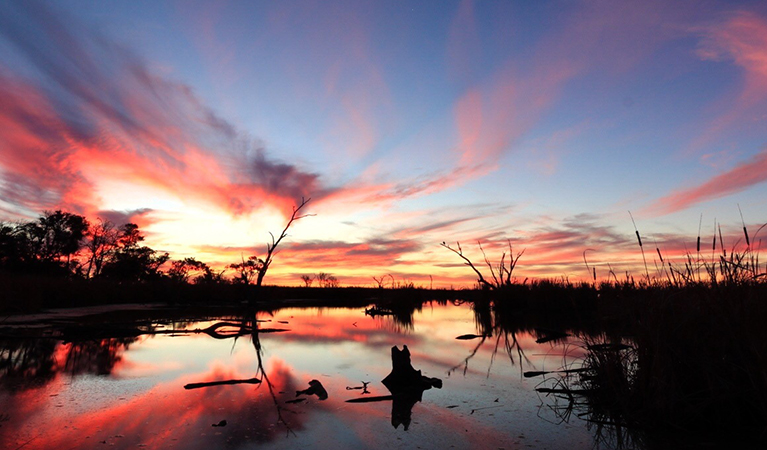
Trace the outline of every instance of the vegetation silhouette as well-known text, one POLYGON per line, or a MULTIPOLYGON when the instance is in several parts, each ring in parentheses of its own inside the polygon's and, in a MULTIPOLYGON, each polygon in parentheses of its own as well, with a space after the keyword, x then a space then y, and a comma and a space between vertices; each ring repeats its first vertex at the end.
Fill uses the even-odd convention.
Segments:
POLYGON ((245 284, 251 284, 255 276, 255 285, 261 287, 266 274, 272 263, 276 248, 287 235, 288 230, 294 221, 313 215, 309 214, 300 215, 300 211, 310 202, 311 198, 307 199, 302 198, 301 202, 298 206, 294 206, 292 213, 287 223, 278 237, 270 232, 271 242, 266 244, 266 254, 264 259, 254 255, 248 257, 247 261, 243 258, 242 263, 231 264, 229 267, 238 271, 238 277, 235 278, 236 281, 245 284))
MULTIPOLYGON (((723 436, 738 436, 764 443, 767 437, 767 342, 761 338, 767 317, 767 267, 759 258, 761 227, 753 234, 743 225, 743 239, 728 247, 718 222, 706 250, 698 233, 694 249, 677 262, 663 254, 656 244, 654 252, 645 252, 649 241, 635 228, 636 239, 647 265, 642 274, 619 276, 611 267, 599 282, 597 267, 586 259, 589 248, 582 252, 590 280, 573 283, 568 280, 516 280, 522 252, 514 253, 510 243, 497 264, 491 264, 480 244, 486 270, 469 259, 460 246, 442 245, 459 256, 478 278, 476 290, 435 290, 419 288, 411 283, 396 283, 393 276, 374 277, 377 288, 339 287, 329 275, 305 278, 303 287, 284 287, 260 285, 291 224, 300 217, 307 200, 296 206, 283 231, 268 244, 266 256, 254 261, 230 280, 193 257, 171 262, 170 257, 143 245, 143 235, 135 224, 114 225, 103 221, 90 222, 83 217, 61 211, 47 212, 33 222, 0 225, 0 307, 5 312, 21 312, 48 306, 133 302, 138 298, 171 303, 237 305, 245 299, 262 308, 276 307, 291 299, 304 299, 292 305, 335 305, 367 307, 366 313, 405 329, 413 329, 414 314, 427 301, 471 302, 475 317, 476 348, 449 372, 465 371, 479 348, 489 342, 494 345, 493 356, 504 351, 521 372, 528 361, 516 338, 521 332, 530 333, 543 345, 555 345, 569 334, 588 342, 589 356, 577 367, 567 366, 553 374, 529 369, 528 374, 562 382, 550 394, 572 398, 578 412, 592 417, 595 428, 630 438, 632 444, 652 447, 672 436, 688 443, 715 442, 723 436), (654 273, 650 260, 657 253, 654 273)), ((139 327, 115 327, 107 333, 100 326, 65 328, 55 337, 77 343, 82 363, 71 363, 74 370, 107 371, 117 355, 109 349, 149 331, 139 327)), ((44 384, 60 368, 52 363, 51 341, 3 343, 4 384, 24 373, 44 384)), ((257 321, 234 332, 224 327, 195 331, 224 339, 252 335, 257 353, 260 347, 257 321)))
MULTIPOLYGON (((758 232, 750 236, 744 225, 745 241, 726 248, 720 227, 716 225, 709 256, 700 250, 700 236, 695 252, 689 252, 682 263, 674 263, 655 247, 659 259, 655 276, 648 269, 638 279, 628 274, 621 280, 612 271, 608 280, 598 283, 595 270, 583 257, 594 281, 577 283, 547 280, 494 284, 484 275, 477 284, 490 293, 473 301, 477 333, 481 338, 469 357, 452 369, 465 368, 488 336, 495 335, 497 350, 501 332, 513 364, 516 332, 530 332, 540 344, 557 344, 570 333, 585 343, 586 356, 553 372, 530 370, 524 376, 544 376, 547 381, 538 388, 560 420, 582 417, 589 422, 596 441, 610 447, 664 448, 669 445, 686 446, 767 443, 767 343, 762 337, 767 314, 767 267, 760 262, 758 232)), ((517 361, 522 362, 525 355, 517 345, 517 361)), ((640 249, 646 245, 636 229, 640 249)), ((477 266, 465 262, 477 273, 477 266)))

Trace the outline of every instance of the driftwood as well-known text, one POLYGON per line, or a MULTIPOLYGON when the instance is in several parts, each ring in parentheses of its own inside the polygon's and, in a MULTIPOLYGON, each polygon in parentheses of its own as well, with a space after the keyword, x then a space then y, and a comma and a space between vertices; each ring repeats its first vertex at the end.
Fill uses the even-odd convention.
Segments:
POLYGON ((437 378, 431 378, 422 375, 420 370, 416 370, 412 367, 409 349, 404 345, 401 351, 396 346, 392 347, 392 372, 381 381, 393 395, 391 424, 396 429, 401 423, 405 431, 409 428, 412 418, 412 409, 415 404, 421 401, 423 392, 433 387, 442 388, 442 380, 437 378))
MULTIPOLYGON (((86 325, 72 325, 61 327, 58 331, 59 338, 66 342, 74 342, 106 339, 111 338, 132 338, 144 335, 171 335, 175 336, 193 334, 206 334, 215 339, 226 339, 248 335, 254 333, 254 328, 240 323, 228 322, 218 322, 203 329, 161 330, 142 329, 137 327, 129 327, 112 324, 86 325)), ((280 328, 257 328, 258 333, 286 332, 291 330, 280 328)))
POLYGON ((525 378, 529 378, 539 376, 547 375, 553 373, 564 373, 564 374, 585 372, 589 370, 588 368, 577 368, 575 369, 568 369, 549 371, 527 371, 523 374, 525 378))
POLYGON ((328 398, 328 394, 326 390, 323 386, 320 381, 314 379, 309 382, 310 387, 304 390, 296 391, 296 398, 300 395, 316 395, 321 400, 325 400, 328 398))
POLYGON ((555 394, 580 395, 584 395, 593 391, 586 389, 580 389, 558 388, 536 388, 535 390, 540 393, 555 394))
POLYGON ((365 315, 367 315, 373 317, 377 316, 394 315, 393 311, 390 310, 382 307, 374 306, 373 307, 365 309, 365 315))
POLYGON ((474 339, 479 338, 491 337, 491 335, 483 335, 469 334, 465 334, 463 335, 458 336, 454 339, 461 340, 470 340, 474 339))
POLYGON ((257 384, 261 383, 261 380, 257 378, 250 378, 252 379, 230 380, 215 381, 209 382, 191 383, 184 386, 185 389, 195 389, 199 388, 215 386, 224 385, 247 384, 257 384))
POLYGON ((348 403, 366 403, 383 401, 394 400, 395 397, 392 395, 388 395, 384 396, 363 397, 352 399, 345 401, 348 403))

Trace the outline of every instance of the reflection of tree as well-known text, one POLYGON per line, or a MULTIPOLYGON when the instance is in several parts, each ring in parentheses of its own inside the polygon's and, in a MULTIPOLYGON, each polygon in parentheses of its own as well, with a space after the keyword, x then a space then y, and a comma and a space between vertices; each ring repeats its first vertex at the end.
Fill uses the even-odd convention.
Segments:
POLYGON ((185 389, 193 389, 205 387, 249 383, 258 385, 257 389, 265 385, 274 404, 277 414, 278 422, 284 425, 288 434, 295 434, 290 426, 284 418, 282 406, 278 400, 275 391, 275 387, 264 366, 262 345, 260 339, 260 334, 266 332, 275 332, 288 331, 283 329, 261 329, 257 318, 253 316, 249 318, 243 318, 237 323, 232 321, 215 323, 203 330, 198 330, 216 339, 225 339, 232 338, 237 339, 242 336, 250 335, 252 343, 256 352, 257 362, 256 374, 253 378, 244 380, 226 380, 186 384, 185 389))
POLYGON ((373 318, 380 317, 384 321, 390 324, 395 331, 412 331, 414 328, 414 315, 416 311, 421 312, 424 303, 420 301, 410 301, 407 299, 399 298, 391 301, 379 302, 365 310, 365 314, 373 318))
POLYGON ((258 321, 253 317, 252 324, 252 329, 251 336, 252 342, 256 351, 257 359, 257 367, 256 378, 260 375, 262 383, 266 385, 275 407, 278 418, 278 422, 283 424, 286 428, 286 433, 295 435, 289 424, 286 422, 282 414, 282 408, 276 396, 273 384, 269 378, 263 364, 263 351, 260 339, 258 321))
POLYGON ((629 399, 636 398, 637 393, 632 384, 638 366, 637 349, 624 343, 584 337, 586 354, 583 358, 570 362, 557 372, 537 372, 531 375, 544 375, 544 379, 535 390, 546 397, 542 406, 552 413, 558 423, 569 422, 573 415, 586 421, 588 428, 593 432, 595 444, 619 449, 641 447, 643 438, 635 421, 631 409, 626 407, 629 399), (550 373, 557 374, 552 377, 545 377, 550 373))
POLYGON ((42 386, 53 380, 59 372, 63 370, 73 375, 85 374, 108 375, 122 358, 122 352, 137 338, 130 337, 80 341, 64 344, 55 339, 19 339, 0 341, 0 387, 12 390, 27 389, 42 386), (56 355, 60 350, 64 350, 64 365, 59 364, 56 355))
POLYGON ((489 337, 496 336, 490 362, 487 369, 488 377, 499 350, 503 349, 508 356, 512 366, 519 364, 520 374, 523 369, 523 361, 527 363, 532 364, 522 348, 517 338, 517 333, 524 330, 507 321, 501 316, 488 300, 475 301, 472 307, 476 329, 479 334, 471 337, 481 338, 466 358, 448 370, 449 375, 463 366, 463 374, 467 374, 469 362, 478 352, 489 337))
POLYGON ((20 340, 0 340, 0 388, 15 391, 38 387, 46 384, 55 378, 58 368, 55 356, 57 341, 53 339, 42 339, 20 340))
POLYGON ((110 338, 99 340, 75 342, 71 343, 66 356, 65 365, 65 370, 72 375, 84 374, 109 375, 112 371, 117 363, 121 361, 123 351, 128 349, 129 345, 137 340, 137 338, 130 337, 128 338, 110 338))

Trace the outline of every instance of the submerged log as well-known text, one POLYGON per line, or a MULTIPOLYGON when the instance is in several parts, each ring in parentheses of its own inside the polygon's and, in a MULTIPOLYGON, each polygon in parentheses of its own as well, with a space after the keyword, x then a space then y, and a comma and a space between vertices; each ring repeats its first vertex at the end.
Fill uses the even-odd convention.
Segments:
POLYGON ((365 309, 365 315, 368 315, 372 317, 379 316, 390 315, 394 315, 394 314, 391 310, 384 308, 376 306, 373 306, 373 307, 365 309))
POLYGON ((195 389, 199 388, 215 386, 224 385, 247 384, 257 384, 261 383, 261 380, 257 378, 250 378, 252 379, 230 380, 215 381, 209 382, 191 383, 184 386, 184 389, 195 389))
POLYGON ((384 396, 363 397, 352 399, 346 400, 347 403, 366 403, 383 401, 394 400, 395 397, 392 395, 388 395, 384 396))
POLYGON ((585 389, 554 388, 536 388, 535 390, 540 393, 557 394, 580 395, 586 395, 594 391, 585 389))
POLYGON ((541 376, 553 373, 561 373, 565 374, 574 373, 585 372, 591 369, 587 368, 578 368, 574 369, 568 369, 549 371, 527 371, 523 373, 524 378, 529 378, 539 376, 541 376))

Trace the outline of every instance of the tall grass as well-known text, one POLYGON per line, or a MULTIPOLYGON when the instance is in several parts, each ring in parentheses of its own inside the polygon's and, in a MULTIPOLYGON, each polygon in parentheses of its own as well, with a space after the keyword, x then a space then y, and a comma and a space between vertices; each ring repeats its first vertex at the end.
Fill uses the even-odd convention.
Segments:
POLYGON ((629 277, 591 284, 596 296, 592 317, 601 320, 619 315, 619 332, 594 338, 583 334, 587 352, 582 361, 583 371, 561 375, 554 391, 592 425, 599 435, 610 434, 613 445, 658 448, 677 446, 723 445, 741 442, 767 444, 767 340, 763 337, 767 316, 767 268, 759 259, 761 228, 751 236, 743 225, 744 238, 727 248, 720 225, 716 224, 709 257, 697 245, 695 253, 688 252, 681 263, 673 263, 656 248, 661 262, 656 277, 647 273, 639 280, 629 277))

